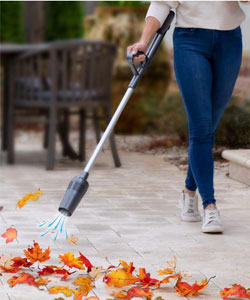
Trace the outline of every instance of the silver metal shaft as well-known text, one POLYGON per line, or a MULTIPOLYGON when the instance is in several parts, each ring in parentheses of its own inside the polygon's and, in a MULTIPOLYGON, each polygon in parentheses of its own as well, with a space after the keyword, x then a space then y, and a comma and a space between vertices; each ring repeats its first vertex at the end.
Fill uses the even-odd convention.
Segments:
POLYGON ((99 142, 95 149, 86 166, 83 172, 89 173, 89 172, 93 165, 95 161, 105 142, 109 136, 117 122, 119 118, 119 117, 127 103, 130 97, 134 90, 134 89, 129 87, 126 92, 110 121, 99 142))

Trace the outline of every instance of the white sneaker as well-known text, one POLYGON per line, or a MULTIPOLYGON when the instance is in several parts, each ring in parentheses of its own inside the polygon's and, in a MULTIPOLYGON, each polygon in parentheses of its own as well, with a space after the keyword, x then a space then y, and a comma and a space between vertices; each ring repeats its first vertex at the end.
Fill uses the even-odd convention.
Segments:
POLYGON ((198 209, 198 197, 197 195, 193 195, 186 193, 184 193, 184 191, 181 193, 180 204, 182 210, 181 214, 181 218, 183 221, 192 222, 196 222, 201 221, 201 216, 198 209))
POLYGON ((223 231, 223 227, 220 215, 220 213, 217 208, 213 209, 205 209, 204 212, 203 219, 202 232, 207 233, 222 233, 223 231))

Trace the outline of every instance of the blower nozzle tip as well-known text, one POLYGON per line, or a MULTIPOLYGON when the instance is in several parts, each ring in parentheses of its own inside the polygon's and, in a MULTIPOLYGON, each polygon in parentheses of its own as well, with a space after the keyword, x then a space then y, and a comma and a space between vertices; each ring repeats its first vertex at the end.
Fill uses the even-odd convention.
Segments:
POLYGON ((60 204, 59 209, 58 209, 60 213, 69 217, 71 216, 81 200, 85 194, 87 190, 89 185, 87 181, 88 173, 84 172, 81 176, 77 176, 72 179, 64 195, 63 199, 60 204))

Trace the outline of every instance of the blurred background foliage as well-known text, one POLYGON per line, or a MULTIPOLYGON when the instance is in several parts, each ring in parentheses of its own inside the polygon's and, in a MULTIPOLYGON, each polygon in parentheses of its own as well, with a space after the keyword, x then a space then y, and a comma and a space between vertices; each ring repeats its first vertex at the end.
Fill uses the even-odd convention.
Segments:
MULTIPOLYGON (((170 136, 177 136, 177 143, 188 144, 188 134, 187 119, 181 95, 178 91, 169 91, 164 100, 160 101, 152 95, 145 99, 145 101, 140 104, 140 108, 142 111, 144 127, 146 130, 142 133, 155 134, 164 134, 170 136)), ((231 148, 245 148, 250 147, 250 99, 239 106, 236 96, 232 98, 223 115, 220 123, 217 129, 215 144, 218 146, 223 146, 231 148)))
POLYGON ((23 14, 23 7, 21 2, 19 1, 1 1, 0 4, 0 18, 1 22, 0 31, 0 38, 1 42, 10 42, 21 43, 25 41, 24 38, 23 14))
POLYGON ((134 7, 138 6, 141 6, 146 4, 146 1, 100 1, 99 4, 101 6, 136 6, 134 7))
POLYGON ((54 40, 76 38, 81 38, 84 34, 83 25, 84 11, 84 7, 81 2, 77 1, 50 1, 47 3, 48 7, 46 33, 46 40, 50 41, 54 40))

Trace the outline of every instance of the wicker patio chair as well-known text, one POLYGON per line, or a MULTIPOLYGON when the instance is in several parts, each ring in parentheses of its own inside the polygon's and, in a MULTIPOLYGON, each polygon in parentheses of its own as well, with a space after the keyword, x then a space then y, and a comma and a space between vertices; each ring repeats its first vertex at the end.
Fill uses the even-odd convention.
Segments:
MULTIPOLYGON (((111 94, 112 74, 113 64, 116 53, 116 47, 112 44, 107 42, 80 40, 74 40, 60 41, 49 43, 47 47, 42 50, 29 52, 21 55, 11 61, 10 66, 10 100, 8 104, 8 163, 14 164, 14 133, 15 123, 20 121, 27 122, 37 122, 42 121, 45 125, 45 139, 44 144, 47 148, 47 159, 46 168, 50 170, 54 168, 55 158, 55 140, 57 126, 60 137, 67 142, 69 114, 71 110, 76 108, 79 116, 79 158, 81 161, 85 160, 85 143, 86 119, 90 110, 93 119, 97 142, 100 138, 99 120, 103 117, 108 123, 111 117, 111 94), (36 113, 44 115, 43 119, 36 117, 27 117, 27 111, 32 111, 32 116, 36 113), (101 107, 102 115, 99 112, 101 107)), ((109 139, 115 167, 119 167, 121 165, 116 146, 113 132, 109 139)))

